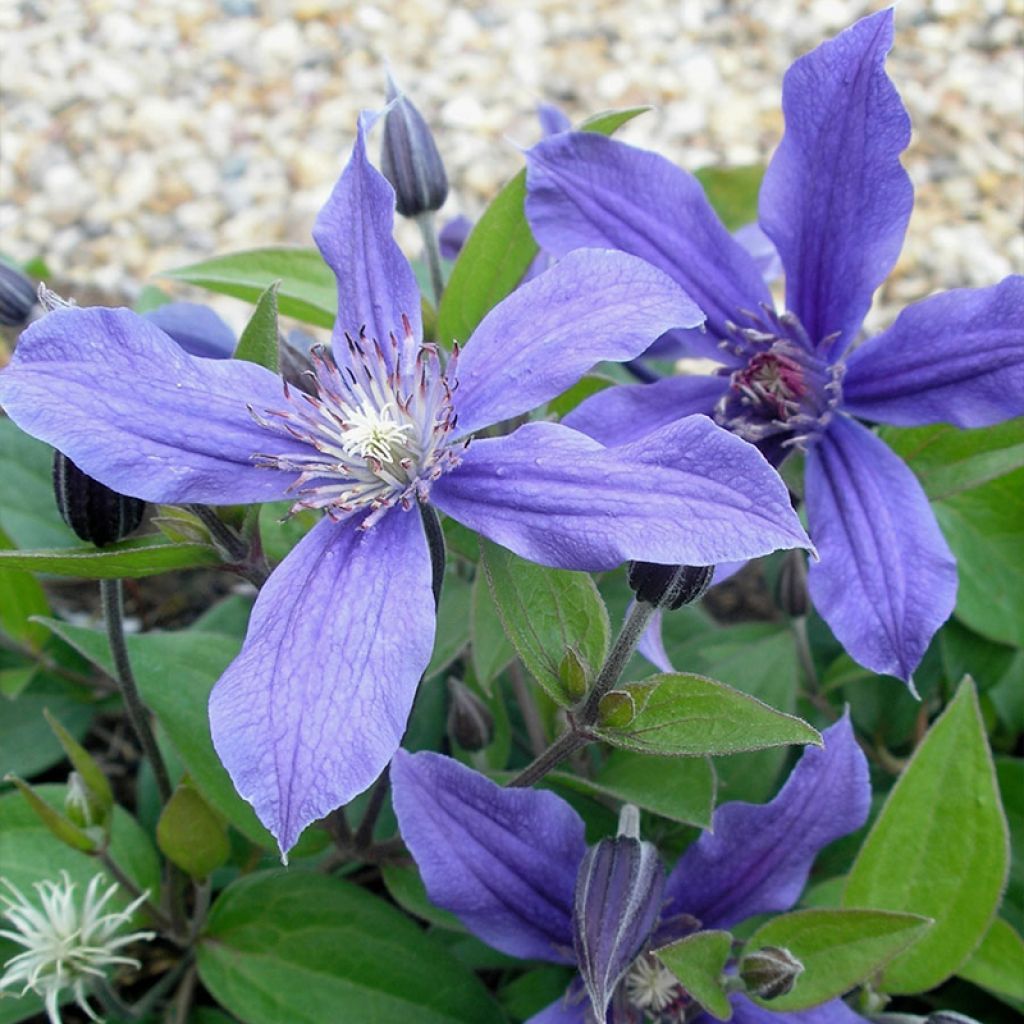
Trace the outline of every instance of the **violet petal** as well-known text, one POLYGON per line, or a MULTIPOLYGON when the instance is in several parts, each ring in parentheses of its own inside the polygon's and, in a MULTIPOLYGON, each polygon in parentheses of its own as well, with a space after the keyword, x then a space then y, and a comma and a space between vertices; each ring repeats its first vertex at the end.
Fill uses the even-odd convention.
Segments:
POLYGON ((844 407, 853 415, 901 426, 946 422, 963 427, 982 427, 1024 414, 1024 276, 1010 276, 994 287, 979 289, 958 289, 933 296, 904 309, 890 328, 857 348, 849 357, 843 385, 844 407))
POLYGON ((897 676, 909 682, 933 635, 953 611, 957 586, 956 563, 937 524, 927 498, 913 473, 882 441, 863 426, 844 416, 838 416, 808 453, 805 486, 809 527, 821 558, 809 566, 808 583, 811 600, 853 659, 875 672, 897 676))
POLYGON ((820 344, 828 335, 840 334, 829 350, 835 356, 852 342, 871 303, 873 292, 889 274, 899 254, 913 202, 912 184, 898 157, 910 141, 910 120, 895 88, 885 73, 884 61, 893 39, 893 13, 891 8, 865 18, 795 62, 786 73, 783 86, 784 137, 769 166, 760 193, 760 224, 778 248, 786 272, 787 308, 798 316, 811 338, 820 344))
POLYGON ((559 424, 534 422, 506 437, 474 441, 464 454, 462 464, 433 484, 431 500, 454 518, 527 559, 550 566, 588 571, 608 570, 628 560, 675 564, 703 565, 752 557, 778 549, 810 545, 790 504, 786 487, 756 449, 700 415, 679 420, 627 445, 609 449, 559 424))
POLYGON ((400 831, 419 868, 431 901, 457 915, 477 937, 511 956, 572 964, 572 909, 576 874, 586 850, 583 821, 569 805, 549 791, 503 788, 452 759, 428 752, 413 754, 397 751, 391 769, 394 805, 400 831))
POLYGON ((867 818, 871 797, 867 762, 854 737, 848 713, 823 733, 824 749, 807 747, 781 790, 771 802, 761 805, 737 802, 724 803, 715 812, 711 829, 686 850, 667 881, 666 896, 670 902, 666 914, 686 913, 697 917, 705 928, 729 928, 753 915, 790 909, 801 895, 814 859, 824 846, 862 826, 867 818))
POLYGON ((277 839, 284 854, 294 844, 303 828, 366 789, 388 764, 404 732, 419 679, 431 656, 435 619, 430 560, 418 514, 392 511, 369 530, 361 531, 352 524, 322 520, 280 564, 261 591, 254 608, 244 646, 214 688, 210 698, 211 732, 216 749, 238 790, 277 839))

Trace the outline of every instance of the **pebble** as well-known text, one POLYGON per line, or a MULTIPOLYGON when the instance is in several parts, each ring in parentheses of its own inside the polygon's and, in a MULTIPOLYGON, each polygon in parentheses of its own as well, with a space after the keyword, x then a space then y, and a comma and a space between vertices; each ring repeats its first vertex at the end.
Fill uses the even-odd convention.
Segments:
MULTIPOLYGON (((128 298, 160 271, 233 249, 272 244, 308 244, 313 221, 348 153, 358 110, 381 106, 387 62, 435 128, 453 188, 443 216, 476 215, 523 162, 518 148, 537 139, 536 103, 556 102, 576 121, 607 106, 650 104, 654 109, 621 131, 624 140, 655 149, 681 165, 765 163, 780 140, 782 73, 797 56, 883 3, 848 0, 630 0, 526 0, 499 2, 292 0, 26 0, 0 6, 6 92, 0 182, 2 249, 18 260, 41 256, 71 289, 101 287, 128 298)), ((871 327, 889 323, 899 307, 939 288, 990 284, 1006 273, 1024 271, 1024 59, 1021 48, 1022 0, 902 0, 896 10, 896 41, 887 66, 911 113, 915 135, 903 159, 918 192, 905 251, 871 314, 871 327)), ((419 244, 417 231, 401 224, 398 238, 413 256, 419 244)), ((225 299, 232 323, 244 323, 245 307, 225 299)))

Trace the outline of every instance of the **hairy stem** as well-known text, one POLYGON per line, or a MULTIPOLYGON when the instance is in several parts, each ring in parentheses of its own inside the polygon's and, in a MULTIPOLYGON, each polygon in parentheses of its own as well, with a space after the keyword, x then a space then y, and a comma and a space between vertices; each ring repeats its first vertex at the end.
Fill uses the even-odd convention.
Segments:
POLYGON ((376 823, 385 801, 389 787, 389 769, 387 767, 374 784, 364 815, 353 837, 353 844, 356 851, 369 849, 373 842, 373 834, 376 823))
POLYGON ((258 531, 254 535, 257 542, 253 544, 242 537, 219 517, 215 509, 199 504, 190 504, 186 508, 200 519, 209 532, 216 546, 233 566, 237 566, 242 575, 260 589, 271 573, 258 541, 258 531))
POLYGON ((123 700, 127 716, 146 756, 152 765, 162 803, 166 804, 171 799, 172 789, 168 772, 149 723, 146 710, 141 700, 128 656, 123 629, 123 581, 119 579, 105 579, 100 581, 101 597, 108 640, 115 667, 115 680, 123 700))
POLYGON ((439 607, 446 564, 446 548, 443 530, 436 510, 428 504, 420 503, 419 508, 430 555, 432 574, 432 586, 435 605, 435 609, 439 607))
POLYGON ((515 776, 505 784, 509 787, 526 787, 541 779, 563 761, 590 743, 592 738, 588 732, 575 725, 560 736, 540 755, 515 776))
POLYGON ((424 245, 424 253, 428 265, 435 309, 439 308, 444 289, 444 277, 434 214, 428 211, 419 215, 415 218, 421 233, 424 245))

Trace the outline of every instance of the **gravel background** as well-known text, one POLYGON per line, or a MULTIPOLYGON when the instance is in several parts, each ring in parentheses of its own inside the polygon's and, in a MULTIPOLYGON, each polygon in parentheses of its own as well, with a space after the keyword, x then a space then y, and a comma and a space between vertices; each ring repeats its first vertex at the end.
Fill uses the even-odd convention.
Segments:
MULTIPOLYGON (((64 284, 131 294, 156 272, 229 250, 281 242, 308 244, 312 222, 347 154, 357 110, 381 105, 385 60, 435 128, 453 186, 444 214, 476 214, 522 160, 514 144, 527 145, 539 135, 533 109, 540 99, 559 103, 574 120, 608 107, 649 104, 657 108, 622 131, 621 138, 658 150, 686 167, 766 161, 781 135, 781 74, 793 59, 878 5, 845 0, 724 2, 720 0, 529 0, 451 4, 439 0, 370 4, 338 0, 0 0, 2 119, 0 127, 0 247, 18 260, 42 255, 64 284)), ((904 159, 918 193, 902 260, 873 314, 875 324, 889 320, 894 309, 939 287, 989 284, 1024 267, 1024 65, 1021 0, 900 0, 895 45, 887 67, 914 119, 914 138, 904 159)), ((227 299, 229 320, 244 323, 244 308, 227 299)), ((402 235, 414 255, 416 235, 402 235)))

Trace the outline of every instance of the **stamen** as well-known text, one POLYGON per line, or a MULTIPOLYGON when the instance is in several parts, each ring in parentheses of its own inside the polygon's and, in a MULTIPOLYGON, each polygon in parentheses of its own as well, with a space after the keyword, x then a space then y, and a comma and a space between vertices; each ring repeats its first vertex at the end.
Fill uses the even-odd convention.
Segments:
POLYGON ((407 317, 403 320, 406 334, 400 341, 392 334, 384 346, 361 330, 358 337, 344 336, 351 363, 340 368, 322 347, 312 350, 314 394, 293 393, 284 385, 285 409, 249 410, 256 424, 309 446, 309 452, 259 453, 252 457, 256 465, 298 474, 289 490, 297 495, 291 513, 308 508, 324 509, 334 520, 365 512, 359 528, 368 529, 395 505, 409 511, 416 500, 427 501, 431 482, 458 465, 466 442, 449 442, 456 420, 452 404, 457 348, 443 371, 437 346, 416 343, 407 317))

